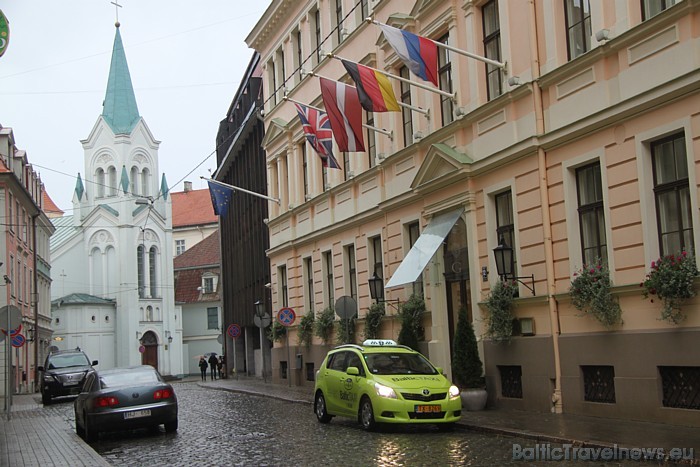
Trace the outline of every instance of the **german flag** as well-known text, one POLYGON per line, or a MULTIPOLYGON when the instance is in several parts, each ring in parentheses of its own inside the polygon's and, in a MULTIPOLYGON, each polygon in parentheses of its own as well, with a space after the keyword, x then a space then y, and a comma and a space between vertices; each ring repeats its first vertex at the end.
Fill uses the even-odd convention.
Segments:
POLYGON ((355 82, 360 102, 364 109, 371 112, 401 111, 398 104, 391 85, 387 77, 382 73, 365 66, 345 60, 341 60, 348 73, 355 82))

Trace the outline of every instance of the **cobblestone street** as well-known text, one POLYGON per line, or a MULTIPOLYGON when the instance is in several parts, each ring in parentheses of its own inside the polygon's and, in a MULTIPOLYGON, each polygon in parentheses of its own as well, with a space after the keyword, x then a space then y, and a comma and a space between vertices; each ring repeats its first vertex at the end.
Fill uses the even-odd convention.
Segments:
MULTIPOLYGON (((512 459, 513 445, 533 447, 536 443, 530 439, 476 433, 459 429, 444 434, 433 427, 388 428, 376 433, 366 433, 352 420, 335 418, 328 426, 317 423, 310 405, 283 401, 271 398, 203 388, 192 382, 174 384, 179 402, 179 431, 173 434, 144 430, 101 434, 99 441, 90 445, 111 465, 171 465, 175 466, 216 465, 377 465, 384 466, 407 465, 552 465, 545 462, 538 463, 512 459)), ((40 410, 47 415, 57 415, 69 425, 74 427, 72 399, 67 399, 40 410)), ((626 465, 582 462, 579 465, 626 465)))

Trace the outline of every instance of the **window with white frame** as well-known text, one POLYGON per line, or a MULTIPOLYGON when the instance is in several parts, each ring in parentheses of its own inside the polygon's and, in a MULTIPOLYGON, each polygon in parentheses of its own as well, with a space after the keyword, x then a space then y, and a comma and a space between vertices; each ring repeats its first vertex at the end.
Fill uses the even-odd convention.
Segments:
MULTIPOLYGON (((413 121, 411 108, 403 107, 401 108, 402 118, 403 139, 404 147, 409 146, 413 141, 413 121)), ((411 91, 410 86, 407 82, 400 81, 400 99, 403 104, 411 105, 411 91)), ((399 76, 406 79, 410 79, 409 69, 405 66, 402 66, 399 70, 399 76)))
POLYGON ((314 51, 313 57, 315 58, 313 65, 315 66, 319 64, 322 59, 321 54, 321 48, 320 46, 322 38, 321 37, 321 25, 320 12, 316 7, 310 14, 311 21, 312 39, 312 47, 314 51))
POLYGON ((202 278, 202 292, 205 293, 214 293, 216 289, 215 282, 215 277, 213 276, 205 276, 203 277, 202 278))
POLYGON ((349 245, 344 248, 345 258, 345 263, 346 285, 348 289, 349 294, 353 299, 357 300, 357 276, 356 272, 355 249, 354 245, 349 245))
POLYGON ((495 201, 497 228, 496 232, 499 245, 502 240, 513 249, 513 255, 514 264, 513 273, 515 274, 517 270, 515 266, 517 263, 517 255, 515 245, 515 232, 512 199, 512 192, 509 190, 498 194, 494 198, 495 201))
POLYGON ((656 15, 676 4, 682 0, 641 0, 642 10, 642 19, 647 20, 656 15))
MULTIPOLYGON (((452 94, 452 79, 451 56, 451 52, 444 47, 438 47, 438 80, 440 89, 452 94)), ((446 96, 440 96, 442 122, 443 126, 453 122, 453 102, 451 98, 446 96)), ((444 34, 437 42, 449 45, 449 34, 444 34)))
POLYGON ((313 262, 311 256, 303 259, 304 264, 304 268, 306 283, 306 300, 307 314, 309 313, 314 314, 314 290, 313 267, 313 262))
POLYGON ((302 77, 301 72, 301 65, 303 61, 302 36, 301 30, 297 28, 293 33, 293 43, 294 65, 296 72, 297 83, 301 82, 302 77))
MULTIPOLYGON (((484 50, 486 58, 501 62, 501 49, 500 26, 498 4, 498 0, 491 0, 482 7, 483 22, 484 50)), ((488 100, 492 100, 502 94, 502 78, 501 69, 494 65, 486 63, 486 69, 487 91, 488 100)))
POLYGON ((335 0, 334 11, 335 9, 334 22, 333 27, 336 28, 336 32, 337 44, 341 44, 344 38, 343 31, 344 33, 343 20, 343 15, 342 0, 335 0))
POLYGON ((383 278, 383 268, 382 249, 381 236, 377 235, 369 239, 370 247, 369 255, 370 260, 369 264, 371 269, 370 268, 370 273, 375 275, 379 278, 383 278))
POLYGON ((589 0, 565 0, 564 4, 567 35, 568 57, 570 61, 587 52, 591 49, 591 16, 589 0))
POLYGON ((334 295, 334 279, 333 270, 332 251, 327 251, 322 254, 323 262, 323 270, 325 278, 326 300, 326 306, 334 306, 335 302, 334 295))
POLYGON ((186 241, 185 239, 175 240, 176 250, 176 256, 183 254, 186 250, 186 241))
POLYGON ((690 194, 689 173, 686 150, 686 143, 683 131, 651 143, 651 152, 658 235, 661 256, 694 250, 694 243, 690 194))
POLYGON ((303 191, 305 198, 309 193, 309 166, 308 153, 306 149, 306 143, 302 142, 300 145, 300 150, 302 162, 303 191))
POLYGON ((219 330, 219 324, 218 307, 207 307, 207 330, 219 330))
POLYGON ((579 223, 583 263, 587 265, 594 264, 599 258, 603 264, 607 264, 607 247, 604 212, 602 184, 600 162, 595 162, 576 169, 576 179, 579 223))

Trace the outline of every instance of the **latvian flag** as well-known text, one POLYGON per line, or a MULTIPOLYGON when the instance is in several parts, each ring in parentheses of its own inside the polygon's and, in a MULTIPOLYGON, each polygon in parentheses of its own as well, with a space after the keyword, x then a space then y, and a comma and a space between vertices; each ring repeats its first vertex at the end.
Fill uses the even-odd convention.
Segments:
POLYGON ((362 122, 362 109, 356 88, 339 82, 319 77, 323 102, 330 121, 332 131, 340 152, 360 152, 365 150, 363 141, 362 122))

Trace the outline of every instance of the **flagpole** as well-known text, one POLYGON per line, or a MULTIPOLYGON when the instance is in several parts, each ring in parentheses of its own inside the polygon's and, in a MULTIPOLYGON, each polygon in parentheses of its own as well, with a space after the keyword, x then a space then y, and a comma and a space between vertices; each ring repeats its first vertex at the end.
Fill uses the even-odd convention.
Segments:
MULTIPOLYGON (((393 132, 389 130, 383 129, 366 124, 362 124, 363 127, 387 136, 393 141, 393 132)), ((327 112, 320 108, 306 104, 288 97, 284 95, 283 99, 290 102, 299 104, 318 111, 323 112, 327 112)), ((313 76, 318 76, 317 74, 313 76)))
MULTIPOLYGON (((433 87, 420 83, 395 75, 386 72, 375 68, 370 67, 366 65, 361 65, 374 71, 381 73, 389 77, 408 84, 414 86, 436 93, 454 100, 457 95, 454 93, 449 93, 440 89, 433 87)), ((351 61, 338 56, 330 52, 325 54, 326 55, 337 60, 344 60, 351 61)), ((313 71, 307 73, 314 75, 313 71)))
POLYGON ((281 205, 281 201, 275 198, 269 197, 265 195, 251 191, 232 185, 228 184, 209 178, 203 177, 205 176, 200 176, 200 180, 201 179, 212 182, 219 185, 227 187, 235 191, 239 191, 255 196, 271 201, 275 202, 279 205, 281 205))
MULTIPOLYGON (((505 69, 506 65, 505 63, 484 57, 462 50, 441 42, 435 41, 429 38, 426 38, 435 44, 439 47, 449 50, 458 54, 484 62, 493 65, 502 69, 505 69)), ((378 25, 383 26, 381 25, 392 27, 390 26, 370 18, 366 18, 365 21, 378 25)))

